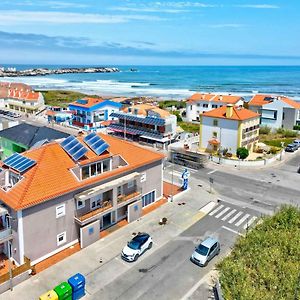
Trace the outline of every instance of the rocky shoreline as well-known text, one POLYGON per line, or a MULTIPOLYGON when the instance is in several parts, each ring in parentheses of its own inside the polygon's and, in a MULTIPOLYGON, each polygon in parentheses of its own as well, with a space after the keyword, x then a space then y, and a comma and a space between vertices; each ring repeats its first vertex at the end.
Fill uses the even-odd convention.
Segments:
POLYGON ((57 74, 81 73, 108 73, 119 72, 121 71, 117 68, 113 67, 90 67, 86 68, 65 68, 55 69, 39 68, 23 70, 13 70, 10 68, 8 69, 0 68, 0 77, 9 77, 30 76, 41 76, 57 74))

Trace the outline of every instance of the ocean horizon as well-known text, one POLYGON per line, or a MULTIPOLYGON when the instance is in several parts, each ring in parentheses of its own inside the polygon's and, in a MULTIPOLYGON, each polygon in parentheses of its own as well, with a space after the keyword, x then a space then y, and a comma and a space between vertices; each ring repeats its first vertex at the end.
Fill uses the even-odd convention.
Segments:
POLYGON ((141 96, 150 96, 159 97, 165 99, 183 99, 197 92, 211 93, 234 94, 247 97, 257 93, 262 93, 286 95, 294 98, 300 101, 300 66, 180 66, 112 65, 19 65, 10 64, 1 66, 6 67, 15 67, 19 70, 23 69, 40 68, 83 67, 97 66, 110 67, 117 67, 121 71, 117 73, 93 73, 67 74, 40 76, 12 77, 6 77, 0 78, 0 81, 22 82, 30 85, 36 89, 42 90, 57 89, 77 91, 89 94, 103 95, 130 96, 128 97, 141 96), (137 71, 130 71, 134 69, 137 71))

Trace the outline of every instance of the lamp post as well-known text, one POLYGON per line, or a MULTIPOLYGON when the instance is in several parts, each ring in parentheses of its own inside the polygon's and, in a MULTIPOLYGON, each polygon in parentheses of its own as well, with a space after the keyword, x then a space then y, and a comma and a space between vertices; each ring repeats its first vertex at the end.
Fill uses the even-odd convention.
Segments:
MULTIPOLYGON (((12 257, 11 244, 9 240, 7 242, 8 261, 9 273, 9 285, 11 292, 13 289, 12 274, 11 257, 12 257)), ((9 224, 8 228, 11 228, 11 221, 15 220, 10 215, 6 215, 6 217, 9 221, 10 219, 8 226, 9 224)))

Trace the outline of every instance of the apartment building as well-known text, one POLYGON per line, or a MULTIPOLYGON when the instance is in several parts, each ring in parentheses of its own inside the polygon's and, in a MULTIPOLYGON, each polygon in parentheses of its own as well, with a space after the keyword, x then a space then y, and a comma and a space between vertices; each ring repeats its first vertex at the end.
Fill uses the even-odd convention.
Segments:
POLYGON ((220 107, 207 112, 202 113, 200 116, 200 124, 199 145, 200 151, 212 152, 216 152, 220 150, 226 149, 235 156, 237 148, 242 147, 246 147, 249 151, 253 151, 255 148, 259 138, 259 114, 242 107, 236 107, 230 104, 226 106, 220 107))
POLYGON ((204 112, 230 104, 242 107, 244 102, 243 98, 239 96, 230 95, 207 94, 196 93, 190 97, 186 102, 186 117, 188 122, 200 122, 200 114, 204 112))
POLYGON ((91 134, 77 137, 71 136, 59 142, 52 142, 35 149, 27 151, 21 154, 15 154, 1 162, 0 183, 0 218, 1 224, 0 239, 1 251, 9 257, 11 256, 16 264, 23 264, 25 257, 29 258, 33 265, 64 249, 69 247, 79 241, 82 248, 92 243, 100 238, 100 231, 126 218, 130 222, 140 217, 144 207, 150 205, 161 198, 163 194, 163 155, 148 150, 111 136, 91 134))

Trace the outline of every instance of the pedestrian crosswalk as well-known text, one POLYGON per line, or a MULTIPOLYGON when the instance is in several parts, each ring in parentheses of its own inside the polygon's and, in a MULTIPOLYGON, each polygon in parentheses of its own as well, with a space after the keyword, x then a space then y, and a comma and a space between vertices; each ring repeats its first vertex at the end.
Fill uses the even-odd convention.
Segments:
POLYGON ((229 206, 225 206, 224 204, 220 204, 212 210, 208 215, 233 225, 236 227, 240 227, 241 225, 244 230, 248 228, 256 222, 257 216, 252 215, 243 211, 238 211, 238 209, 233 208, 229 206))

